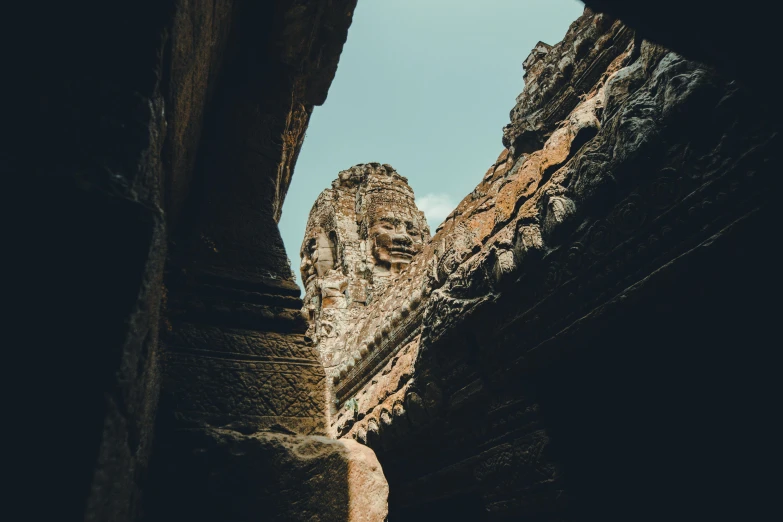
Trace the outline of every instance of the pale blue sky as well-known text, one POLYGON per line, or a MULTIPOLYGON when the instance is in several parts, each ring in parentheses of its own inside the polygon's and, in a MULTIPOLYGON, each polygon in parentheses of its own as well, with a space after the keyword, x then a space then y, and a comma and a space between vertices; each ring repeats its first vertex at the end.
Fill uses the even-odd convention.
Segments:
POLYGON ((337 177, 338 172, 361 162, 388 163, 408 179, 415 193, 418 206, 426 213, 432 232, 463 197, 473 190, 502 150, 502 127, 509 122, 509 113, 523 87, 522 63, 538 40, 553 44, 561 40, 570 24, 581 14, 585 6, 578 0, 359 0, 348 36, 326 103, 314 111, 283 208, 280 230, 300 288, 299 251, 308 215, 317 195, 337 177))

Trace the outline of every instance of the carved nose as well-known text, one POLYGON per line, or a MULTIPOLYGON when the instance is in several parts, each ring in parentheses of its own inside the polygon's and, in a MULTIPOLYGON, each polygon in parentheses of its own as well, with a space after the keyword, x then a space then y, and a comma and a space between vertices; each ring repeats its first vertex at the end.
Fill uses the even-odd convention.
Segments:
POLYGON ((412 238, 406 233, 397 233, 393 238, 393 242, 396 244, 412 245, 413 243, 412 238))

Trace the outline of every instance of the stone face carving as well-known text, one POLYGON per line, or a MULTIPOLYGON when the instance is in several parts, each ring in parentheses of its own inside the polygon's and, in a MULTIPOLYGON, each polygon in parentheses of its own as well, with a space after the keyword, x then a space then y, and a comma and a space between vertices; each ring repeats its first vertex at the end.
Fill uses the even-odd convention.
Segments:
POLYGON ((312 277, 324 277, 334 266, 336 254, 334 240, 326 235, 321 229, 315 233, 314 237, 309 238, 303 246, 301 272, 306 285, 312 277))
POLYGON ((423 232, 420 227, 419 211, 411 207, 410 202, 405 199, 401 199, 395 194, 382 195, 375 193, 369 199, 368 220, 368 243, 372 249, 372 253, 377 271, 388 270, 396 275, 409 264, 412 258, 421 248, 423 237, 423 232))
POLYGON ((406 180, 389 165, 371 163, 358 165, 341 172, 330 188, 320 194, 311 211, 300 253, 302 279, 305 285, 304 314, 310 325, 308 335, 316 342, 329 378, 339 374, 341 365, 347 365, 361 353, 346 352, 337 339, 341 340, 358 314, 378 295, 393 284, 429 238, 429 230, 423 213, 416 207, 413 192, 406 180))

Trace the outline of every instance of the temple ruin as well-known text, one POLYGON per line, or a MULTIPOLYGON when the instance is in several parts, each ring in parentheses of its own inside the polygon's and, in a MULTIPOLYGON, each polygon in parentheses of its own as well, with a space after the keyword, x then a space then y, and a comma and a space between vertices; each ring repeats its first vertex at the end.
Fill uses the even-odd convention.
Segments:
POLYGON ((10 366, 24 378, 27 416, 17 422, 24 462, 17 480, 26 490, 21 518, 101 521, 226 520, 414 521, 419 520, 738 520, 772 518, 779 508, 772 493, 778 428, 770 425, 778 402, 775 299, 781 286, 774 246, 781 132, 771 70, 777 56, 775 19, 761 1, 719 10, 710 3, 587 1, 588 7, 559 42, 519 51, 526 84, 498 137, 499 157, 432 235, 407 180, 389 165, 367 162, 340 172, 314 203, 300 249, 303 295, 295 281, 276 225, 313 108, 325 103, 357 0, 121 2, 111 8, 93 1, 13 18, 25 29, 24 68, 8 67, 19 95, 10 99, 8 126, 15 131, 1 162, 10 179, 24 182, 12 195, 26 206, 22 269, 12 275, 28 284, 15 306, 31 320, 21 330, 36 333, 34 347, 8 351, 31 357, 10 366))

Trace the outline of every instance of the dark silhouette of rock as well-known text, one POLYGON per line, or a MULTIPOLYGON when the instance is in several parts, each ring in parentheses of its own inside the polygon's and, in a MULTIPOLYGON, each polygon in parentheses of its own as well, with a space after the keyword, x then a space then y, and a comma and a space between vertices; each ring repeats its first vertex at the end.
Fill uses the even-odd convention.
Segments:
MULTIPOLYGON (((220 447, 188 445, 219 432, 227 438, 282 431, 290 437, 322 434, 325 429, 325 377, 314 350, 302 340, 306 325, 299 312, 302 305, 276 224, 313 106, 324 103, 351 20, 356 0, 321 0, 314 2, 260 2, 223 0, 85 3, 74 6, 34 6, 40 12, 12 16, 23 34, 15 40, 30 42, 9 66, 20 78, 6 120, 16 137, 3 145, 2 173, 22 182, 17 198, 33 217, 26 222, 24 253, 31 261, 18 273, 29 281, 28 296, 47 296, 52 318, 45 328, 32 324, 25 328, 41 332, 31 358, 16 365, 24 372, 45 362, 28 410, 42 420, 26 424, 41 464, 25 463, 34 476, 19 481, 36 485, 38 500, 30 499, 21 518, 47 519, 41 510, 57 507, 56 518, 71 520, 160 520, 190 502, 205 508, 191 518, 208 517, 224 501, 223 491, 177 489, 201 458, 210 459, 213 473, 232 474, 220 465, 253 468, 263 463, 264 446, 242 460, 225 460, 220 447), (50 435, 53 427, 61 432, 55 442, 50 435)), ((279 502, 259 503, 259 493, 235 490, 233 505, 258 501, 246 515, 263 513, 267 519, 290 520, 291 505, 278 512, 279 502)), ((349 487, 351 459, 344 460, 347 472, 332 474, 330 488, 349 487)), ((342 504, 330 512, 331 519, 359 518, 342 504)), ((300 486, 308 479, 306 465, 295 480, 300 486)), ((260 478, 270 487, 279 476, 260 478)), ((20 301, 20 309, 41 308, 20 301)))

